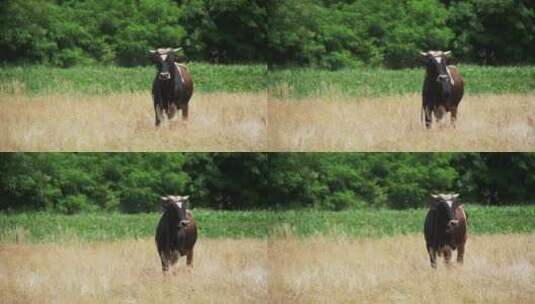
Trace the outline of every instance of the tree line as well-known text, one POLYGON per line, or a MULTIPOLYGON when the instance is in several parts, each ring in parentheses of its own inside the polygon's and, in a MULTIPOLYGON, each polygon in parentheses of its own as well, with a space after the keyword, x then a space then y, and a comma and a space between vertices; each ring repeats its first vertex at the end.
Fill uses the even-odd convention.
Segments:
POLYGON ((270 66, 309 66, 333 69, 363 66, 409 67, 418 64, 418 51, 432 49, 452 49, 457 60, 482 64, 527 64, 535 62, 535 4, 529 0, 440 0, 188 0, 85 0, 5 0, 0 3, 0 62, 12 64, 39 63, 66 67, 78 64, 117 64, 127 66, 148 64, 147 50, 161 46, 182 46, 189 60, 223 63, 266 63, 270 66))
POLYGON ((80 153, 1 153, 0 160, 0 210, 13 211, 43 210, 70 214, 80 212, 102 211, 145 212, 158 210, 158 197, 165 194, 186 194, 191 196, 192 207, 200 207, 229 210, 314 208, 332 210, 369 207, 381 207, 398 209, 424 207, 430 193, 448 191, 460 192, 462 200, 472 203, 495 205, 528 204, 533 203, 535 184, 535 154, 531 153, 80 153))

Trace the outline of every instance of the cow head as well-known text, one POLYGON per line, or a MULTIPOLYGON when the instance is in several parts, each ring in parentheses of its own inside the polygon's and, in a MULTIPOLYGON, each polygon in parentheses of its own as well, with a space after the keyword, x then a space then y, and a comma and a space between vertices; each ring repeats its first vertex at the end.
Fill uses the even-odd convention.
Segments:
POLYGON ((149 50, 152 56, 152 60, 157 64, 158 72, 158 78, 161 80, 170 80, 172 76, 171 72, 173 67, 176 60, 176 53, 182 49, 180 48, 173 49, 171 48, 159 48, 156 50, 149 50))
POLYGON ((170 195, 166 196, 160 196, 160 203, 162 207, 166 213, 170 213, 174 220, 176 220, 177 226, 179 229, 184 227, 190 223, 190 222, 187 218, 186 206, 188 202, 189 196, 181 196, 170 195))
POLYGON ((450 96, 454 82, 447 64, 451 51, 441 52, 443 51, 431 51, 425 52, 419 52, 424 59, 427 67, 428 77, 434 77, 437 82, 441 85, 442 89, 442 93, 445 98, 447 98, 450 96))
POLYGON ((441 230, 443 229, 448 233, 458 226, 458 220, 455 219, 455 210, 459 205, 458 196, 460 195, 456 193, 454 194, 431 194, 430 209, 435 211, 438 217, 438 224, 441 230))

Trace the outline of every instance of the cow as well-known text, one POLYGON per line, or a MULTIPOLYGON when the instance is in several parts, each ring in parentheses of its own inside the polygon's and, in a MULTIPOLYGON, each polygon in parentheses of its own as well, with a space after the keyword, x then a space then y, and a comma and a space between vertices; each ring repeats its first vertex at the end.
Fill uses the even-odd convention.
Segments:
POLYGON ((194 246, 197 239, 197 227, 190 210, 186 209, 186 205, 188 201, 189 196, 182 196, 169 195, 160 197, 160 203, 164 212, 157 226, 155 239, 158 252, 161 260, 162 270, 165 275, 171 266, 172 268, 177 262, 180 256, 186 255, 187 259, 186 263, 189 270, 192 270, 193 254, 194 246))
POLYGON ((426 66, 426 74, 423 85, 422 96, 423 103, 422 104, 421 116, 425 116, 425 125, 427 129, 431 128, 432 122, 432 113, 434 114, 437 122, 441 120, 446 112, 450 112, 450 122, 454 128, 457 117, 457 110, 464 93, 464 80, 456 67, 447 64, 451 51, 444 52, 431 50, 427 52, 419 52, 424 59, 426 66))
POLYGON ((176 53, 182 48, 173 49, 169 48, 159 48, 156 50, 149 50, 152 55, 152 59, 157 65, 158 71, 153 82, 152 91, 155 114, 155 125, 158 127, 163 119, 164 110, 169 120, 173 118, 177 110, 182 110, 182 116, 183 120, 188 120, 188 104, 193 93, 193 82, 187 67, 183 64, 177 62, 177 57, 176 53))
POLYGON ((437 255, 443 255, 447 266, 450 262, 452 251, 457 249, 457 262, 462 265, 464 257, 465 246, 467 239, 467 215, 462 204, 460 204, 458 198, 459 194, 432 194, 428 205, 429 209, 425 220, 424 231, 426 246, 429 256, 432 268, 436 268, 437 255))

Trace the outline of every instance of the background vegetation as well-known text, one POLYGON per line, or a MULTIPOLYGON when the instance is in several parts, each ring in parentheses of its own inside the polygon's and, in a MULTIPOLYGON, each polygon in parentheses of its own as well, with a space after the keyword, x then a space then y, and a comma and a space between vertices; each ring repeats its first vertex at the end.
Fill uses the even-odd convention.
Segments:
POLYGON ((267 62, 271 67, 278 65, 306 65, 330 68, 355 67, 363 65, 398 67, 413 66, 418 63, 418 51, 432 48, 451 49, 460 61, 488 64, 522 64, 535 62, 535 6, 528 0, 455 1, 447 0, 386 0, 382 1, 368 0, 276 0, 272 1, 254 0, 125 0, 117 1, 93 0, 85 1, 63 0, 5 0, 0 5, 0 61, 11 63, 44 63, 63 67, 96 62, 106 64, 135 65, 148 64, 147 49, 162 46, 184 46, 186 57, 192 60, 225 63, 267 62))
MULTIPOLYGON (((352 96, 365 97, 395 96, 415 93, 420 94, 425 73, 423 68, 391 70, 391 69, 366 67, 359 69, 345 69, 334 71, 306 68, 281 69, 270 72, 268 85, 271 95, 283 99, 289 97, 311 97, 332 98, 352 96)), ((464 91, 471 95, 482 94, 495 94, 528 93, 535 91, 535 68, 530 66, 518 67, 497 67, 466 65, 457 65, 466 82, 464 91)))
MULTIPOLYGON (((43 95, 54 94, 81 95, 101 95, 136 92, 149 92, 156 73, 155 67, 131 67, 127 68, 115 66, 80 66, 67 69, 48 67, 44 65, 30 65, 32 66, 7 67, 0 70, 0 93, 10 94, 43 95)), ((266 66, 258 64, 242 65, 221 65, 201 63, 189 63, 188 67, 195 81, 194 84, 196 92, 210 93, 215 92, 264 92, 266 87, 266 66)))
POLYGON ((430 192, 437 191, 459 191, 464 201, 495 205, 532 204, 535 186, 535 154, 529 153, 357 153, 154 153, 69 153, 5 153, 0 155, 0 210, 45 210, 70 214, 87 211, 120 211, 128 213, 158 211, 158 197, 163 194, 191 194, 192 207, 204 207, 229 210, 262 209, 276 210, 312 207, 317 209, 338 210, 366 207, 388 207, 398 209, 423 207, 430 192))
MULTIPOLYGON (((394 96, 421 92, 422 83, 425 72, 423 68, 394 70, 379 68, 366 68, 355 70, 347 70, 329 71, 310 68, 297 68, 271 71, 266 78, 267 69, 265 65, 258 64, 240 65, 229 65, 198 63, 190 63, 188 67, 195 81, 195 91, 205 93, 221 92, 238 93, 262 93, 268 90, 271 96, 280 98, 321 96, 338 97, 352 96, 367 97, 394 96)), ((46 95, 53 94, 80 95, 101 95, 149 91, 155 74, 154 67, 82 66, 67 69, 47 67, 41 64, 21 67, 6 67, 0 70, 0 94, 46 95)), ((535 67, 528 66, 520 67, 488 67, 469 65, 458 66, 467 81, 465 90, 470 94, 497 94, 530 93, 535 91, 535 67)))
MULTIPOLYGON (((200 234, 205 238, 266 238, 270 236, 293 236, 334 235, 356 237, 377 237, 394 236, 402 234, 421 233, 426 210, 422 208, 403 210, 374 209, 348 210, 339 212, 312 210, 278 212, 264 211, 219 211, 200 209, 194 211, 200 234)), ((0 242, 12 243, 39 242, 47 242, 110 240, 153 237, 155 226, 160 217, 159 213, 126 214, 112 213, 106 214, 98 213, 75 215, 67 215, 39 212, 31 212, 11 215, 0 214, 0 242)), ((526 233, 535 231, 533 220, 535 216, 534 206, 496 207, 484 207, 467 203, 466 207, 469 217, 469 228, 471 233, 480 234, 509 233, 526 233)))

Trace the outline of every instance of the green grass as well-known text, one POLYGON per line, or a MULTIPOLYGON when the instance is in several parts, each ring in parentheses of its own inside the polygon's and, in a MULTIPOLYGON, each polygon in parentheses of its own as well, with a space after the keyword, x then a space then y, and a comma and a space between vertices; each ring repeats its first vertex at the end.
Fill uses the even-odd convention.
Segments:
MULTIPOLYGON (((331 235, 341 235, 351 237, 383 237, 401 234, 422 233, 426 209, 399 210, 377 209, 366 209, 335 212, 308 210, 297 210, 281 212, 261 211, 218 211, 198 209, 193 211, 199 228, 200 238, 266 238, 273 234, 289 233, 299 236, 308 236, 320 234, 331 235)), ((160 215, 156 213, 127 215, 118 213, 108 214, 101 213, 73 215, 72 216, 36 212, 17 214, 0 214, 0 243, 25 242, 59 242, 73 240, 87 241, 98 240, 112 240, 130 238, 148 238, 153 236, 160 215)), ((535 206, 509 207, 493 207, 467 206, 469 217, 469 232, 476 234, 509 233, 526 233, 535 231, 535 206)))
MULTIPOLYGON (((65 94, 100 95, 118 93, 143 92, 150 92, 156 71, 155 67, 149 66, 128 68, 113 66, 83 66, 66 69, 35 65, 36 66, 10 67, 0 68, 0 93, 9 94, 15 94, 20 93, 30 95, 65 94)), ((195 92, 209 93, 214 92, 257 92, 265 90, 265 79, 266 67, 262 65, 215 65, 200 63, 189 63, 188 67, 194 81, 195 92)))
MULTIPOLYGON (((215 65, 203 63, 188 63, 193 79, 196 92, 265 92, 268 87, 272 96, 280 98, 327 97, 376 97, 420 93, 425 72, 423 67, 416 69, 392 70, 381 68, 363 68, 348 70, 331 71, 308 68, 292 68, 267 72, 267 67, 263 65, 215 65)), ((113 66, 82 66, 66 69, 35 65, 19 67, 4 67, 0 69, 0 94, 25 94, 29 95, 70 94, 100 95, 117 93, 150 92, 155 70, 153 66, 128 68, 113 66)), ((468 65, 458 65, 460 70, 466 81, 465 89, 468 94, 488 94, 527 93, 535 91, 535 66, 515 67, 488 67, 468 65)))
MULTIPOLYGON (((285 69, 271 72, 269 82, 271 95, 278 98, 329 97, 347 96, 352 97, 371 97, 390 96, 417 93, 421 93, 425 71, 424 67, 416 69, 390 70, 379 68, 368 68, 348 70, 331 71, 303 68, 285 69)), ((468 65, 457 65, 465 81, 465 93, 470 94, 491 94, 526 93, 535 91, 535 66, 517 67, 488 67, 468 65)))

